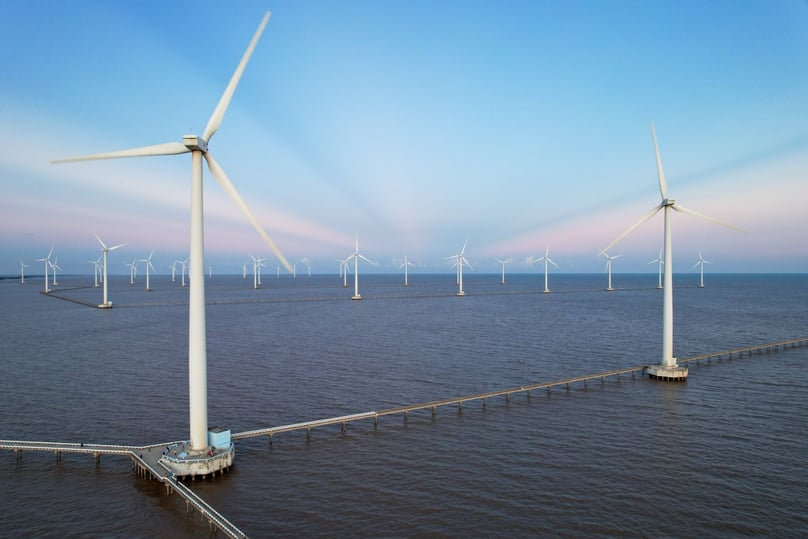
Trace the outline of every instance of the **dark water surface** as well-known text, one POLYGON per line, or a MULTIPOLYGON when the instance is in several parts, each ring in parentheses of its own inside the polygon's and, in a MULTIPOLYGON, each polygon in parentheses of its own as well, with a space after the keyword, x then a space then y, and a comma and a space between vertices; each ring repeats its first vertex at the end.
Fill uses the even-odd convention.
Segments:
MULTIPOLYGON (((375 430, 371 421, 313 430, 310 444, 303 432, 276 435, 270 449, 266 437, 237 442, 235 470, 221 478, 191 483, 192 488, 250 536, 411 537, 673 537, 808 537, 808 347, 692 367, 685 384, 666 384, 639 377, 518 396, 466 404, 461 411, 441 407, 434 419, 428 411, 381 418, 375 430)), ((457 298, 453 275, 412 275, 406 289, 400 276, 362 276, 359 302, 336 276, 264 278, 264 287, 257 291, 238 276, 215 276, 208 281, 209 422, 236 432, 482 392, 660 361, 662 295, 655 275, 614 275, 615 293, 604 292, 604 275, 550 275, 551 294, 542 294, 543 275, 508 275, 508 285, 499 285, 499 275, 464 275, 465 298, 457 298)), ((110 277, 111 311, 40 295, 43 280, 0 281, 0 439, 142 444, 188 438, 187 289, 158 274, 149 294, 123 276, 110 277)), ((90 456, 25 453, 20 463, 11 451, 0 451, 0 536, 205 537, 209 525, 157 483, 133 476, 128 458, 104 457, 98 467, 90 456)), ((674 352, 679 357, 808 336, 808 277, 801 275, 709 275, 702 290, 696 274, 676 275, 674 352)), ((101 294, 88 277, 62 277, 54 295, 100 304, 101 294)))

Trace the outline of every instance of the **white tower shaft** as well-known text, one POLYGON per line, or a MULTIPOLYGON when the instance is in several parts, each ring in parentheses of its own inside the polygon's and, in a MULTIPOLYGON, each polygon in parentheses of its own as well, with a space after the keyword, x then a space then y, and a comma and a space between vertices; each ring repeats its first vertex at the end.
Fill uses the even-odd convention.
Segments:
POLYGON ((189 397, 190 419, 190 444, 192 450, 200 450, 207 447, 207 368, 206 345, 206 326, 204 272, 203 202, 202 152, 195 149, 192 153, 191 225, 189 278, 190 282, 189 301, 189 397))
POLYGON ((672 268, 671 217, 670 212, 673 201, 665 201, 664 210, 664 263, 663 321, 662 365, 666 367, 675 367, 676 363, 673 353, 673 303, 672 268))

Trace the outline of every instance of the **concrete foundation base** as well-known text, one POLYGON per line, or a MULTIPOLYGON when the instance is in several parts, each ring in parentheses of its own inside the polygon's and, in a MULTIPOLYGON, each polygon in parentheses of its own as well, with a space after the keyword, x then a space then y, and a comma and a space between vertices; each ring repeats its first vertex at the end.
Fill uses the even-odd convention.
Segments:
POLYGON ((688 374, 688 368, 678 366, 650 365, 647 370, 647 374, 651 378, 668 381, 686 381, 688 374))
POLYGON ((168 445, 159 461, 176 477, 183 477, 200 478, 222 472, 230 468, 233 462, 235 453, 235 445, 231 442, 228 448, 209 447, 201 450, 193 450, 187 441, 168 445))

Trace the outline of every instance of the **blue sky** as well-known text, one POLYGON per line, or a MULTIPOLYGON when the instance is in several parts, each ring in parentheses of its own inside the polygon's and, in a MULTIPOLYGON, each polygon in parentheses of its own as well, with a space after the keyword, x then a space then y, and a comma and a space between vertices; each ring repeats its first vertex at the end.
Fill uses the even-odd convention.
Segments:
MULTIPOLYGON (((201 133, 266 9, 273 13, 210 149, 290 261, 308 260, 314 272, 337 272, 337 259, 349 256, 357 233, 362 253, 380 264, 370 271, 397 271, 404 254, 423 272, 450 271, 445 257, 455 254, 468 238, 467 257, 478 272, 498 272, 496 258, 513 257, 507 271, 542 272, 524 261, 546 249, 564 272, 602 272, 606 263, 597 253, 660 201, 649 122, 655 122, 670 195, 683 205, 747 230, 740 233, 681 214, 674 214, 674 271, 690 271, 701 250, 714 272, 808 272, 808 213, 805 209, 808 156, 808 2, 798 1, 604 1, 580 2, 255 2, 0 2, 0 124, 5 128, 0 156, 0 274, 17 274, 21 258, 34 273, 52 245, 65 272, 91 272, 89 261, 99 254, 94 232, 109 244, 129 244, 110 255, 110 272, 126 273, 126 263, 153 250, 158 272, 188 254, 190 175, 189 155, 51 165, 50 159, 177 141, 187 132, 201 133)), ((269 250, 215 181, 205 173, 206 256, 217 272, 237 273, 250 254, 269 256, 269 250)), ((615 272, 652 272, 662 241, 661 213, 613 249, 615 272)))

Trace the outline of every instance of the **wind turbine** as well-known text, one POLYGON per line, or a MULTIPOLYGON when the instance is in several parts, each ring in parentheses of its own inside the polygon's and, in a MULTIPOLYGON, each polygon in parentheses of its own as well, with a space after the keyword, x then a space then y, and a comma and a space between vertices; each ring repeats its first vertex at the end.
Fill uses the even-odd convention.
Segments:
POLYGON ((130 286, 134 285, 134 281, 136 277, 136 273, 137 269, 136 262, 137 260, 133 258, 132 263, 128 263, 124 264, 130 269, 130 286))
POLYGON ((539 258, 533 258, 532 263, 544 261, 544 288, 543 293, 550 293, 548 286, 548 264, 552 264, 554 266, 558 269, 560 269, 558 265, 549 257, 549 246, 546 247, 545 255, 539 258))
POLYGON ((50 258, 53 252, 53 246, 47 256, 43 258, 34 260, 37 261, 44 262, 45 272, 44 277, 44 293, 48 293, 51 291, 48 287, 48 268, 50 264, 50 258))
POLYGON ((262 263, 264 259, 257 258, 252 255, 248 253, 253 261, 253 265, 254 289, 258 289, 261 284, 260 277, 260 269, 263 265, 262 263))
POLYGON ((658 263, 658 290, 663 288, 662 280, 664 260, 662 256, 662 250, 660 250, 659 256, 655 259, 648 262, 647 264, 658 263))
POLYGON ((414 266, 416 265, 408 261, 406 254, 404 256, 404 260, 400 267, 404 269, 404 287, 408 286, 408 266, 414 266))
POLYGON ((154 252, 153 248, 149 255, 146 259, 141 259, 140 262, 145 262, 146 270, 146 291, 149 292, 151 291, 149 278, 150 274, 149 270, 156 271, 154 267, 151 262, 152 257, 154 252))
POLYGON ((355 250, 353 254, 352 254, 343 261, 346 265, 346 273, 347 271, 347 264, 352 257, 354 260, 355 294, 352 297, 353 300, 362 300, 360 293, 359 295, 358 280, 358 261, 360 258, 366 261, 371 264, 375 264, 376 263, 367 258, 363 255, 359 253, 358 244, 358 235, 357 233, 355 243, 355 250))
POLYGON ((608 273, 608 284, 607 291, 614 291, 614 288, 612 286, 612 262, 613 260, 622 256, 622 255, 609 256, 605 251, 600 254, 607 258, 606 266, 606 270, 608 273))
POLYGON ((101 239, 97 235, 93 234, 102 247, 103 257, 103 303, 97 307, 102 308, 112 308, 112 303, 108 301, 108 293, 107 270, 108 266, 107 261, 109 252, 124 246, 125 244, 121 244, 111 247, 107 247, 101 239))
POLYGON ((513 258, 509 258, 506 260, 495 259, 502 265, 502 273, 501 284, 505 285, 505 266, 506 264, 511 262, 513 258))
POLYGON ((172 283, 175 282, 176 264, 179 262, 175 260, 169 267, 171 270, 171 281, 172 283))
POLYGON ((691 269, 695 269, 695 267, 700 266, 700 283, 699 287, 704 289, 704 264, 711 264, 711 262, 704 259, 700 250, 699 251, 699 260, 695 263, 691 269))
POLYGON ((24 268, 29 267, 28 265, 24 264, 22 260, 21 259, 19 260, 20 264, 21 284, 25 284, 24 275, 24 268))
POLYGON ((653 122, 651 122, 651 129, 657 168, 661 202, 604 249, 602 251, 607 251, 617 244, 632 232, 662 210, 664 214, 664 244, 663 326, 661 361, 659 365, 652 365, 648 367, 649 377, 676 381, 685 380, 688 373, 687 367, 679 367, 673 353, 673 300, 672 277, 671 210, 692 215, 731 228, 739 230, 734 226, 726 224, 684 207, 676 203, 674 199, 668 197, 668 190, 665 178, 653 122))
POLYGON ((456 255, 444 258, 447 260, 454 260, 454 264, 451 266, 457 268, 457 283, 459 288, 458 291, 457 296, 465 296, 465 293, 463 289, 463 267, 464 265, 473 270, 473 268, 465 257, 464 254, 467 243, 466 239, 460 252, 456 255))
POLYGON ((185 276, 188 269, 188 265, 190 257, 183 260, 178 260, 174 263, 179 263, 181 267, 181 287, 185 287, 186 283, 185 276))
POLYGON ((62 269, 58 264, 58 257, 55 257, 53 261, 54 262, 49 262, 49 264, 52 270, 52 284, 53 286, 57 286, 58 284, 56 280, 57 269, 61 270, 62 269))
POLYGON ((221 167, 208 150, 208 144, 219 128, 244 70, 271 15, 267 12, 260 23, 213 113, 202 136, 184 135, 182 143, 172 142, 134 149, 91 155, 59 161, 59 162, 117 158, 182 154, 191 152, 192 164, 190 258, 189 341, 189 409, 190 437, 186 460, 169 460, 176 476, 199 473, 195 463, 204 460, 207 474, 230 466, 234 455, 234 447, 231 441, 225 456, 219 455, 206 459, 208 443, 206 327, 204 271, 203 196, 203 158, 214 178, 246 215, 250 222, 289 271, 291 268, 283 255, 252 213, 221 167))
POLYGON ((247 270, 247 266, 245 262, 243 265, 242 263, 242 279, 245 280, 246 278, 247 270))
POLYGON ((88 262, 93 265, 94 271, 94 288, 95 288, 99 287, 99 283, 100 261, 100 256, 98 259, 94 260, 89 260, 88 262))
POLYGON ((344 280, 343 281, 343 287, 347 289, 347 276, 348 266, 345 260, 337 259, 339 263, 340 279, 344 280))

